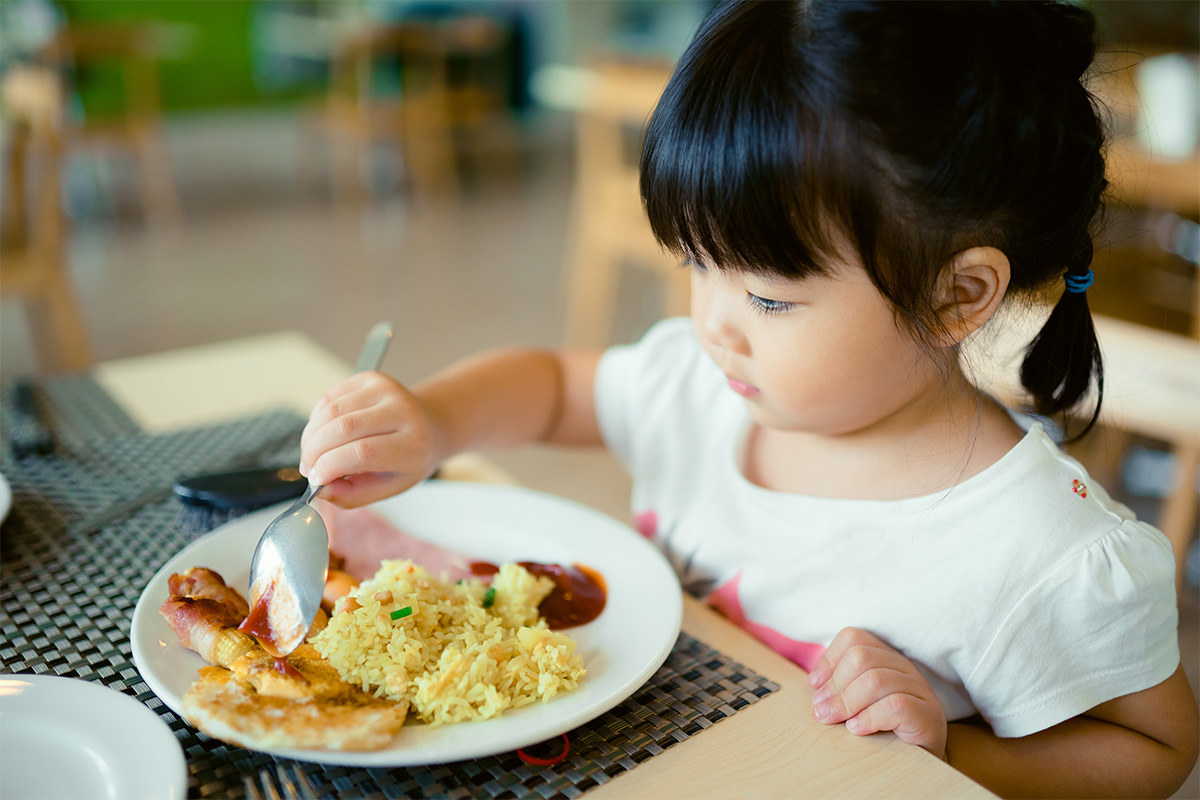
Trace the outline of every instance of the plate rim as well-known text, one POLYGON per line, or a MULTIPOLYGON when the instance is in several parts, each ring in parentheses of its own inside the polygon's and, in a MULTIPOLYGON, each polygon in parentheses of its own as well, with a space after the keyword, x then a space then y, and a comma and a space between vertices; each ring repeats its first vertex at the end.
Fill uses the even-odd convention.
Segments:
MULTIPOLYGON (((159 742, 161 752, 156 755, 160 769, 163 785, 161 797, 173 799, 186 797, 189 777, 187 758, 178 739, 168 723, 154 710, 137 698, 98 680, 67 676, 32 673, 0 673, 0 681, 15 680, 28 683, 40 695, 54 697, 54 687, 86 694, 91 710, 104 711, 108 720, 118 715, 127 725, 137 728, 133 735, 141 748, 148 742, 159 742)), ((132 773, 144 778, 147 773, 143 768, 123 768, 106 761, 106 765, 113 773, 126 774, 132 773)), ((6 716, 12 713, 11 696, 5 695, 4 702, 6 716)), ((50 718, 67 722, 67 717, 45 714, 50 718)), ((103 730, 83 728, 87 732, 103 735, 103 730)), ((77 726, 79 717, 70 717, 71 726, 77 726)), ((126 763, 142 765, 140 758, 126 763)))
MULTIPOLYGON (((475 748, 459 745, 451 752, 435 757, 404 757, 405 750, 394 743, 387 748, 371 751, 298 750, 278 748, 253 751, 310 762, 357 767, 403 767, 424 766, 496 755, 548 739, 587 723, 615 707, 641 688, 667 659, 682 629, 683 598, 677 575, 662 552, 630 526, 594 508, 557 495, 525 487, 440 479, 425 482, 406 492, 370 505, 389 520, 386 506, 400 503, 413 492, 457 494, 461 492, 519 497, 522 501, 555 505, 567 512, 591 518, 599 525, 621 529, 631 547, 640 548, 670 582, 666 595, 672 604, 671 608, 655 609, 660 615, 672 612, 665 629, 664 641, 638 671, 627 677, 618 691, 593 704, 561 717, 552 725, 558 732, 548 733, 544 730, 511 739, 501 748, 491 747, 475 748)), ((157 608, 161 601, 148 598, 150 588, 157 583, 164 583, 170 572, 181 568, 185 556, 220 535, 227 535, 231 526, 261 516, 265 523, 287 503, 282 503, 232 520, 189 543, 167 559, 146 584, 135 606, 129 634, 134 665, 143 680, 161 701, 195 731, 175 702, 175 692, 161 682, 143 654, 138 634, 140 622, 150 615, 157 619, 157 608)), ((519 713, 552 704, 528 706, 505 713, 519 713)))
POLYGON ((3 523, 7 518, 12 508, 14 500, 10 484, 2 472, 0 474, 0 523, 3 523))

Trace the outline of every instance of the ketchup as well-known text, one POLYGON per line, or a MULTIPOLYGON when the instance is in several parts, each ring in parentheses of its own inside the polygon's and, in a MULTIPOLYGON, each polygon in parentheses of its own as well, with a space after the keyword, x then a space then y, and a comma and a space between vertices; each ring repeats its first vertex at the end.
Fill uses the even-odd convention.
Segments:
MULTIPOLYGON (((538 607, 539 614, 545 619, 550 630, 558 630, 583 625, 597 618, 604 609, 606 602, 606 587, 603 577, 593 569, 579 564, 569 567, 556 564, 546 564, 534 562, 517 562, 534 576, 547 576, 555 582, 555 586, 538 607)), ((472 562, 470 566, 472 574, 483 576, 495 575, 499 570, 498 566, 489 562, 472 562)))
POLYGON ((274 663, 275 669, 282 674, 291 678, 303 681, 307 683, 308 679, 304 674, 291 665, 285 657, 274 657, 274 663))
POLYGON ((275 584, 271 583, 259 597, 249 612, 247 616, 238 627, 239 631, 249 634, 258 639, 269 652, 277 652, 277 647, 274 632, 270 625, 268 614, 268 607, 275 590, 275 584))
POLYGON ((264 649, 273 657, 275 669, 284 675, 307 682, 307 678, 287 661, 286 657, 277 655, 278 649, 273 629, 270 624, 268 613, 269 602, 274 593, 275 585, 273 581, 259 597, 247 616, 238 627, 239 631, 252 635, 262 644, 264 649))

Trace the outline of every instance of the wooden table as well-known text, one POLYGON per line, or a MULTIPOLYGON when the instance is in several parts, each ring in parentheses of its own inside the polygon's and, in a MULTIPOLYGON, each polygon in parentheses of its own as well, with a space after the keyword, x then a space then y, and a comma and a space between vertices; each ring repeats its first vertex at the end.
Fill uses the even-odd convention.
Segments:
MULTIPOLYGON (((845 797, 982 798, 995 796, 917 746, 906 745, 890 733, 857 738, 840 726, 825 726, 812 721, 810 695, 805 672, 695 600, 685 596, 683 630, 780 685, 780 690, 588 793, 588 798, 737 797, 845 797)), ((289 332, 98 364, 92 376, 148 432, 163 432, 286 407, 305 415, 325 390, 351 373, 351 368, 300 333, 289 332)), ((442 468, 446 478, 513 483, 513 479, 480 456, 468 454, 454 458, 442 468)))

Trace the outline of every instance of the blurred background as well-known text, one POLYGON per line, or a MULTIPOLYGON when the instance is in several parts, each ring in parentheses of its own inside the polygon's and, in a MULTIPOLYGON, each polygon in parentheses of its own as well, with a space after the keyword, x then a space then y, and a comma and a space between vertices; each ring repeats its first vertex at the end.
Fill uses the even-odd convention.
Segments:
MULTIPOLYGON (((640 214, 634 169, 642 123, 710 0, 56 0, 0 0, 4 232, 0 266, 0 380, 87 369, 95 363, 288 329, 298 330, 349 362, 371 322, 390 319, 398 332, 385 369, 403 381, 415 381, 458 358, 493 345, 598 345, 635 340, 656 318, 687 311, 686 277, 656 247, 640 214)), ((1194 612, 1198 562, 1195 548, 1200 378, 1197 336, 1200 169, 1198 165, 1200 5, 1190 0, 1086 0, 1100 22, 1101 51, 1091 85, 1110 110, 1112 197, 1089 299, 1097 315, 1131 325, 1116 330, 1181 382, 1186 406, 1146 423, 1110 418, 1077 454, 1102 483, 1171 535, 1179 553, 1191 552, 1191 585, 1180 577, 1185 603, 1194 612)), ((530 450, 496 458, 524 482, 627 517, 628 480, 605 454, 530 450)))
MULTIPOLYGON (((398 344, 385 367, 403 381, 415 381, 457 358, 494 344, 598 346, 635 339, 659 317, 687 311, 687 279, 658 249, 640 212, 634 170, 642 125, 709 0, 0 0, 4 227, 0 257, 0 379, 87 368, 98 362, 288 329, 301 331, 350 362, 370 320, 393 320, 398 344)), ((1194 342, 1197 334, 1200 169, 1197 156, 1200 5, 1188 0, 1086 0, 1100 22, 1100 49, 1091 86, 1110 108, 1112 195, 1089 297, 1094 312, 1194 342)), ((1148 423, 1116 418, 1077 453, 1095 474, 1153 521, 1194 534, 1200 377, 1194 380, 1194 406, 1181 426, 1147 411, 1148 423)), ((1176 382, 1200 374, 1195 348, 1136 338, 1126 348, 1152 347, 1176 382)), ((597 468, 595 505, 623 515, 625 483, 618 470, 597 468)), ((994 391, 1018 403, 1003 379, 994 391)))

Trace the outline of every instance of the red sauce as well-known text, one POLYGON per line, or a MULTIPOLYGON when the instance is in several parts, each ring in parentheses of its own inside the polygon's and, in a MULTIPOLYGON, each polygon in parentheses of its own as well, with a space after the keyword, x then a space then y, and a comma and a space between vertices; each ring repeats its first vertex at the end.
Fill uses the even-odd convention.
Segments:
POLYGON ((260 595, 247 616, 238 627, 239 631, 252 635, 260 642, 267 651, 273 655, 278 652, 274 631, 270 625, 268 614, 269 602, 274 592, 275 586, 272 582, 264 592, 260 595))
MULTIPOLYGON (((518 562, 521 566, 536 576, 546 576, 555 581, 555 587, 539 606, 539 613, 546 621, 549 629, 558 630, 583 625, 597 618, 604 609, 606 602, 606 587, 603 577, 596 571, 579 564, 569 567, 556 564, 545 564, 533 562, 518 562)), ((499 571, 499 566, 486 562, 473 562, 470 566, 472 574, 483 576, 494 575, 499 571)))
POLYGON ((285 657, 275 657, 274 660, 275 669, 282 674, 289 677, 306 682, 308 682, 307 677, 289 663, 285 657))
POLYGON ((270 625, 268 613, 269 602, 274 592, 275 584, 271 583, 258 599, 247 616, 238 627, 239 631, 254 636, 274 659, 275 669, 283 675, 307 682, 307 678, 287 661, 286 657, 277 655, 278 649, 273 629, 270 625))

